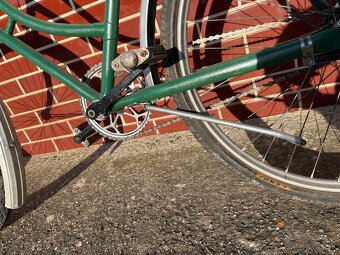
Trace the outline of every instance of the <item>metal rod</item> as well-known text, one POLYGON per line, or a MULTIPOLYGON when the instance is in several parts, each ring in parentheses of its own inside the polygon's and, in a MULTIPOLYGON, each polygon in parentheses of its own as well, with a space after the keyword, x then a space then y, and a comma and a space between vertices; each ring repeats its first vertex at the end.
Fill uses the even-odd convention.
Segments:
POLYGON ((5 33, 8 35, 12 35, 15 27, 16 21, 10 18, 8 18, 7 27, 6 25, 5 33))
POLYGON ((262 134, 267 135, 288 141, 294 144, 301 145, 305 145, 306 141, 300 137, 291 135, 286 133, 265 128, 257 127, 250 125, 242 123, 238 123, 214 118, 197 113, 188 112, 181 110, 174 110, 166 108, 149 105, 145 105, 144 108, 149 111, 155 111, 167 114, 170 114, 192 119, 208 122, 231 127, 241 129, 248 131, 262 134))
POLYGON ((24 13, 17 9, 5 0, 0 0, 0 10, 9 16, 13 20, 18 22, 34 30, 43 32, 48 34, 70 36, 95 36, 102 37, 104 32, 104 25, 100 23, 84 24, 67 24, 48 22, 40 20, 24 13))
POLYGON ((3 43, 26 58, 46 72, 60 81, 66 85, 77 93, 91 102, 99 99, 99 95, 96 91, 79 80, 75 77, 47 59, 40 53, 36 51, 15 37, 10 35, 7 35, 4 31, 0 29, 0 42, 3 43))
POLYGON ((105 28, 103 38, 103 45, 102 68, 101 92, 101 96, 105 96, 107 94, 112 90, 114 83, 114 72, 111 66, 111 62, 115 59, 117 51, 117 44, 119 33, 119 16, 120 0, 107 0, 105 7, 105 20, 104 24, 105 28))
MULTIPOLYGON (((124 107, 128 106, 152 101, 178 93, 197 88, 209 84, 217 82, 250 72, 284 63, 302 56, 302 52, 300 40, 294 40, 284 44, 280 44, 274 47, 257 52, 248 54, 240 57, 203 68, 189 75, 172 80, 159 85, 147 88, 122 98, 113 107, 114 111, 122 110, 124 107)), ((338 38, 340 34, 340 27, 336 27, 329 30, 321 32, 310 37, 313 43, 313 50, 315 54, 328 52, 340 49, 340 44, 333 38, 338 38)))

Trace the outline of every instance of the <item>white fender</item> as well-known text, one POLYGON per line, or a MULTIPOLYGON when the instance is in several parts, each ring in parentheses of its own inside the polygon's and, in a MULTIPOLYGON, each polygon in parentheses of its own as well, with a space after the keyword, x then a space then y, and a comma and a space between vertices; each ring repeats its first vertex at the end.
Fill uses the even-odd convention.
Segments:
MULTIPOLYGON (((143 0, 141 1, 140 14, 140 47, 142 48, 146 48, 150 46, 154 46, 154 25, 155 19, 154 15, 156 11, 157 0, 143 0)), ((148 68, 144 71, 145 81, 147 86, 153 86, 154 84, 154 79, 151 73, 150 68, 148 68)))
POLYGON ((22 150, 15 131, 8 113, 6 107, 0 98, 0 166, 4 184, 5 196, 5 206, 10 209, 16 209, 20 207, 24 202, 26 196, 26 192, 25 177, 22 150))

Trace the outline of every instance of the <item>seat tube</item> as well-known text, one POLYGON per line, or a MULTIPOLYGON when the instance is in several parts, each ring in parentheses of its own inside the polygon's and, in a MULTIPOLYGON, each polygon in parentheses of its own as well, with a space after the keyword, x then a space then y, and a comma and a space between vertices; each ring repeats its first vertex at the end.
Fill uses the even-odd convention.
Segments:
POLYGON ((111 63, 116 56, 117 50, 117 44, 119 32, 119 20, 120 0, 106 0, 105 13, 104 27, 105 27, 103 38, 103 46, 102 69, 101 94, 103 96, 107 94, 113 88, 114 80, 114 72, 111 67, 111 63))

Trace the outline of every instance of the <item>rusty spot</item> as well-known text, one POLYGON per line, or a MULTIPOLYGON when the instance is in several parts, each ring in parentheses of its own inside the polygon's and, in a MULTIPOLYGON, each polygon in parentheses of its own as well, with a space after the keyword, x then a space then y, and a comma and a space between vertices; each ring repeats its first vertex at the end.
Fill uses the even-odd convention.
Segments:
POLYGON ((258 173, 257 172, 256 177, 259 179, 267 183, 282 189, 287 190, 291 190, 291 187, 288 185, 281 182, 268 177, 262 174, 258 173))

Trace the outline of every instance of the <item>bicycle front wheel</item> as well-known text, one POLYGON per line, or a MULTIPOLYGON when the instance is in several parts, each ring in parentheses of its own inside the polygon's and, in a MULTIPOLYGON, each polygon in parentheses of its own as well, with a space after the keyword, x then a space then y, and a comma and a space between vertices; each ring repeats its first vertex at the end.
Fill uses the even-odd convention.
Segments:
MULTIPOLYGON (((325 61, 316 65, 308 65, 300 59, 294 61, 215 83, 175 96, 175 100, 179 108, 209 113, 212 117, 244 122, 256 126, 269 128, 304 137, 307 141, 307 145, 303 147, 297 146, 278 139, 241 130, 195 121, 187 121, 189 128, 208 151, 241 172, 267 186, 301 197, 317 200, 340 201, 340 157, 339 139, 340 111, 337 105, 340 97, 338 61, 325 61)), ((170 66, 166 71, 167 79, 174 79, 187 75, 198 69, 266 48, 285 41, 314 33, 321 29, 327 29, 333 21, 338 20, 331 3, 325 11, 317 11, 310 5, 310 1, 301 0, 285 1, 267 0, 250 1, 246 0, 228 1, 206 0, 179 1, 167 0, 163 4, 162 27, 162 42, 167 49, 176 49, 169 58, 170 66)))

